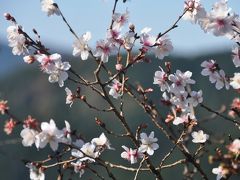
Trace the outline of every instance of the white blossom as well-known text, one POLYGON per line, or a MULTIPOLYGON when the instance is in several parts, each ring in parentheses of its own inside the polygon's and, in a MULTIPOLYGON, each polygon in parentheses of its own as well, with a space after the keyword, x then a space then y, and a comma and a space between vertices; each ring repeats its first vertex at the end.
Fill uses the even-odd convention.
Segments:
POLYGON ((148 137, 146 133, 141 133, 140 136, 141 140, 140 138, 141 144, 138 150, 143 153, 145 152, 150 155, 153 155, 155 150, 156 150, 160 147, 159 146, 156 142, 159 140, 156 138, 154 138, 154 132, 152 131, 148 137))
POLYGON ((7 28, 7 37, 9 44, 9 45, 12 49, 12 53, 15 55, 19 55, 26 54, 27 50, 26 39, 24 35, 19 33, 20 28, 19 26, 15 24, 16 25, 12 25, 7 28))
POLYGON ((233 62, 235 66, 236 67, 240 67, 240 49, 237 45, 235 48, 233 48, 232 52, 233 62))
POLYGON ((201 6, 200 0, 187 0, 186 2, 185 0, 184 7, 185 12, 186 10, 188 11, 184 14, 183 19, 188 20, 189 20, 193 23, 195 23, 202 19, 206 17, 206 12, 202 5, 201 6))
POLYGON ((60 12, 58 8, 54 5, 54 1, 52 0, 41 0, 41 5, 42 11, 47 13, 48 16, 55 15, 53 14, 60 15, 60 12))
POLYGON ((45 175, 41 169, 42 168, 38 168, 32 163, 27 163, 26 166, 27 167, 29 168, 30 174, 30 179, 33 180, 45 180, 45 175))
POLYGON ((100 57, 101 61, 105 63, 108 62, 109 56, 113 53, 117 52, 117 48, 116 47, 112 42, 104 40, 100 40, 98 41, 97 41, 96 45, 96 49, 94 55, 96 57, 100 57))
POLYGON ((216 180, 221 180, 224 176, 225 178, 225 172, 223 168, 221 167, 223 166, 218 166, 220 167, 214 168, 212 169, 212 173, 217 175, 216 180))
POLYGON ((157 40, 156 45, 157 45, 155 49, 154 47, 154 51, 155 55, 158 59, 162 59, 166 56, 168 56, 173 49, 172 43, 170 39, 169 39, 167 35, 165 35, 161 37, 157 40))
POLYGON ((148 49, 156 43, 156 37, 150 35, 149 33, 151 30, 151 28, 147 27, 145 27, 145 28, 141 30, 140 39, 140 43, 144 45, 143 46, 148 48, 148 49))
POLYGON ((123 14, 118 13, 114 13, 112 17, 113 21, 113 26, 120 28, 121 27, 127 23, 129 18, 129 12, 127 9, 126 12, 123 14))
POLYGON ((96 146, 100 146, 102 148, 113 149, 111 146, 110 142, 109 141, 103 132, 98 138, 93 138, 91 142, 92 143, 96 145, 96 146))
POLYGON ((58 82, 59 86, 62 87, 64 86, 64 81, 66 81, 68 77, 68 73, 65 71, 68 71, 70 69, 71 65, 70 66, 69 62, 59 62, 55 63, 55 66, 53 71, 48 73, 50 73, 50 74, 48 79, 50 83, 54 83, 58 82))
POLYGON ((230 85, 235 89, 240 89, 240 73, 234 73, 234 77, 232 78, 231 79, 230 85))
POLYGON ((166 72, 160 67, 160 71, 156 71, 155 73, 154 80, 153 84, 156 84, 160 86, 160 90, 163 91, 169 90, 169 86, 167 80, 168 82, 168 76, 166 72))
POLYGON ((192 97, 188 98, 189 103, 193 105, 195 107, 200 103, 204 102, 203 101, 202 92, 202 90, 201 90, 197 92, 196 91, 192 91, 191 90, 190 95, 192 97))
POLYGON ((124 47, 128 50, 130 50, 134 45, 135 37, 135 33, 131 31, 132 32, 128 32, 124 35, 123 39, 124 47))
POLYGON ((41 129, 42 131, 40 133, 36 135, 36 139, 35 143, 37 148, 43 148, 49 143, 50 146, 53 151, 56 151, 58 148, 58 143, 60 142, 60 138, 63 137, 63 132, 61 131, 57 128, 55 123, 53 119, 51 119, 49 123, 47 122, 42 122, 41 125, 41 129))
POLYGON ((237 154, 235 155, 239 155, 240 153, 240 139, 234 139, 236 140, 232 140, 234 141, 229 145, 227 147, 229 151, 232 151, 230 152, 237 154))
POLYGON ((193 72, 188 71, 184 72, 184 73, 179 70, 177 70, 175 74, 173 74, 169 75, 169 80, 174 83, 170 86, 170 91, 176 94, 182 92, 180 91, 185 91, 185 86, 188 84, 195 84, 195 81, 191 79, 192 73, 193 72))
POLYGON ((193 133, 191 134, 193 138, 192 141, 194 143, 205 143, 209 137, 210 136, 206 134, 201 130, 197 131, 199 132, 193 131, 195 132, 191 132, 193 133))
POLYGON ((77 160, 79 161, 74 162, 76 163, 72 162, 71 164, 74 168, 74 172, 77 173, 79 173, 79 177, 81 178, 85 171, 84 170, 86 166, 85 165, 81 160, 77 160))
POLYGON ((87 60, 89 55, 90 47, 88 46, 88 42, 91 38, 91 33, 89 32, 87 32, 84 34, 73 43, 73 56, 81 56, 82 61, 83 60, 87 60))
POLYGON ((139 158, 143 158, 144 155, 140 152, 139 153, 138 149, 134 149, 126 147, 127 146, 122 146, 122 147, 125 151, 121 153, 121 157, 124 159, 128 160, 131 164, 137 163, 137 159, 139 158))
POLYGON ((113 98, 117 99, 122 96, 122 85, 118 80, 114 79, 112 82, 112 85, 107 87, 111 88, 110 89, 109 92, 109 96, 110 94, 113 98))
POLYGON ((70 89, 66 87, 65 89, 66 95, 66 104, 69 104, 70 106, 71 107, 73 103, 74 98, 71 90, 70 89))
POLYGON ((26 128, 25 128, 21 131, 20 136, 23 138, 22 142, 23 146, 27 147, 32 146, 33 142, 34 144, 36 139, 35 137, 38 133, 38 132, 32 129, 26 128))
POLYGON ((216 36, 225 36, 229 38, 232 38, 233 31, 231 30, 233 29, 232 26, 233 21, 236 16, 234 14, 230 13, 231 9, 231 8, 228 7, 227 0, 220 0, 214 4, 212 10, 207 16, 204 21, 200 24, 205 31, 211 31, 216 36))

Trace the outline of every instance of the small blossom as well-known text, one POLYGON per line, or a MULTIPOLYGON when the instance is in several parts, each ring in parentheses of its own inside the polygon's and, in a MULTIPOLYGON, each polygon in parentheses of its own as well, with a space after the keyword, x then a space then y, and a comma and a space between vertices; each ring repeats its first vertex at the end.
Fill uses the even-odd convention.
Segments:
POLYGON ((109 141, 103 132, 99 137, 100 138, 93 138, 91 142, 92 143, 96 145, 96 146, 100 146, 102 148, 113 149, 111 146, 110 142, 109 141))
POLYGON ((129 32, 128 32, 124 35, 123 40, 124 42, 123 43, 125 48, 128 50, 132 49, 132 48, 134 45, 135 37, 135 33, 131 31, 129 32))
POLYGON ((100 155, 98 154, 100 153, 95 151, 96 147, 96 145, 88 142, 89 143, 87 143, 82 146, 81 150, 83 153, 83 155, 88 155, 85 157, 81 158, 81 161, 85 161, 87 160, 91 162, 95 162, 95 158, 96 158, 100 155))
POLYGON ((80 160, 78 160, 78 161, 74 163, 73 161, 71 164, 74 168, 74 172, 77 173, 79 173, 79 177, 81 178, 85 171, 84 168, 85 170, 86 166, 85 163, 80 160))
POLYGON ((194 23, 198 22, 200 20, 205 17, 206 17, 206 12, 204 8, 202 6, 200 2, 200 0, 187 0, 186 2, 185 0, 184 8, 185 12, 187 9, 187 11, 184 15, 183 17, 185 20, 189 20, 194 23))
POLYGON ((88 42, 91 38, 91 33, 89 32, 87 32, 78 39, 74 42, 73 47, 74 48, 73 51, 73 56, 81 56, 82 61, 83 60, 87 60, 88 58, 90 49, 87 43, 88 43, 88 42))
POLYGON ((30 172, 30 179, 33 180, 45 180, 45 175, 42 170, 41 168, 37 168, 35 164, 34 166, 34 163, 27 163, 26 167, 28 167, 30 172))
POLYGON ((108 59, 111 53, 113 53, 117 52, 117 50, 116 46, 109 41, 103 40, 101 40, 97 42, 96 49, 94 55, 94 56, 99 57, 100 57, 101 61, 105 63, 108 62, 108 59))
POLYGON ((12 119, 8 120, 5 122, 4 128, 4 132, 8 135, 10 135, 15 127, 16 127, 17 123, 17 122, 12 119))
POLYGON ((117 99, 122 96, 122 85, 118 80, 114 79, 112 82, 112 85, 111 86, 107 86, 110 88, 109 95, 113 96, 113 98, 117 99))
POLYGON ((231 79, 230 85, 235 89, 240 89, 240 73, 234 73, 234 77, 232 78, 231 79))
POLYGON ((38 121, 36 119, 32 118, 33 117, 29 115, 25 120, 24 119, 23 126, 24 128, 37 129, 39 125, 38 121))
POLYGON ((239 155, 240 153, 240 140, 239 139, 235 139, 231 144, 227 146, 228 150, 237 155, 239 155))
POLYGON ((202 92, 202 90, 201 90, 197 92, 195 91, 191 91, 190 96, 191 96, 188 100, 190 104, 191 104, 195 107, 200 103, 204 102, 203 101, 202 92))
POLYGON ((191 79, 192 73, 193 72, 188 71, 184 72, 184 73, 179 70, 177 70, 175 74, 173 74, 169 75, 169 80, 174 83, 170 86, 170 91, 176 94, 180 92, 184 92, 185 90, 185 86, 188 84, 195 84, 195 81, 191 79))
POLYGON ((48 79, 50 83, 53 83, 58 82, 59 86, 62 87, 64 86, 64 81, 66 81, 68 77, 68 73, 65 71, 67 71, 71 68, 71 64, 70 66, 69 62, 59 62, 55 63, 55 71, 54 69, 51 73, 50 71, 50 75, 48 79))
POLYGON ((28 147, 32 146, 32 144, 34 144, 36 139, 35 137, 38 133, 38 132, 32 129, 26 128, 25 128, 21 131, 20 135, 23 139, 22 142, 23 146, 28 147))
POLYGON ((8 104, 7 106, 8 101, 1 100, 0 103, 0 111, 3 116, 5 114, 7 110, 9 110, 8 104))
POLYGON ((214 168, 212 169, 212 173, 217 175, 216 180, 221 180, 224 176, 225 178, 226 172, 222 166, 217 167, 219 168, 214 168))
POLYGON ((68 121, 65 120, 65 128, 63 128, 63 134, 62 132, 63 135, 60 140, 60 142, 68 144, 71 144, 72 140, 71 135, 71 127, 68 121))
POLYGON ((74 99, 74 95, 73 95, 71 90, 70 89, 66 87, 65 89, 66 95, 66 104, 70 104, 70 108, 72 106, 74 99))
POLYGON ((18 55, 25 54, 27 52, 26 39, 24 35, 20 33, 19 34, 20 27, 17 25, 12 25, 7 28, 7 36, 10 48, 11 46, 12 48, 12 52, 14 55, 18 55))
POLYGON ((34 63, 36 59, 35 58, 35 57, 31 55, 28 55, 23 57, 25 63, 30 64, 34 63))
POLYGON ((169 36, 165 35, 161 37, 157 40, 156 45, 157 45, 155 49, 154 50, 155 55, 158 59, 162 59, 166 56, 168 56, 173 49, 172 43, 168 37, 169 36))
POLYGON ((138 149, 134 149, 126 147, 127 146, 122 146, 122 147, 125 151, 121 153, 121 157, 124 159, 128 160, 131 164, 137 163, 137 159, 139 158, 143 158, 144 155, 140 152, 139 153, 138 149))
POLYGON ((188 112, 187 114, 183 114, 179 117, 175 117, 174 121, 173 119, 173 124, 176 125, 183 124, 184 123, 188 123, 189 121, 189 117, 190 119, 188 112))
POLYGON ((55 15, 53 14, 60 15, 60 12, 57 6, 55 5, 53 0, 41 0, 41 3, 42 11, 47 13, 48 16, 55 15))
POLYGON ((56 69, 55 67, 55 63, 61 62, 62 57, 61 56, 60 54, 56 53, 50 55, 42 54, 36 55, 36 58, 39 63, 40 63, 41 67, 41 69, 43 72, 50 73, 56 69))
POLYGON ((116 13, 113 14, 112 18, 114 22, 113 21, 113 26, 120 28, 121 27, 127 23, 129 18, 129 12, 127 9, 126 12, 124 14, 116 13))
POLYGON ((236 67, 240 67, 240 48, 239 47, 235 47, 232 51, 233 62, 235 66, 236 67))
POLYGON ((152 46, 156 43, 156 37, 149 35, 149 33, 151 30, 151 28, 147 27, 146 27, 141 31, 140 40, 141 44, 143 44, 143 46, 147 48, 147 49, 152 46))
POLYGON ((193 138, 192 142, 195 143, 205 143, 209 137, 209 135, 205 134, 204 133, 202 130, 200 130, 197 132, 195 131, 191 133, 193 134, 191 134, 193 138))
POLYGON ((155 73, 154 80, 153 84, 156 84, 160 86, 160 90, 163 91, 169 90, 169 86, 167 80, 168 82, 168 76, 166 72, 160 67, 160 70, 162 71, 156 71, 155 73))
POLYGON ((41 124, 41 128, 42 132, 40 132, 37 136, 36 134, 36 139, 35 143, 37 148, 43 148, 49 143, 52 150, 55 151, 58 149, 58 143, 60 142, 60 138, 63 136, 63 132, 61 131, 57 128, 55 123, 53 119, 51 119, 49 123, 45 122, 42 122, 41 124))
POLYGON ((140 140, 142 144, 141 145, 138 150, 143 153, 145 152, 150 155, 153 155, 155 150, 156 150, 160 147, 159 146, 156 142, 159 140, 156 138, 154 138, 154 132, 152 131, 148 137, 146 133, 141 133, 140 136, 141 139, 140 140))
POLYGON ((229 8, 227 4, 227 0, 220 0, 214 4, 212 10, 207 16, 202 24, 200 24, 205 31, 210 31, 216 36, 225 36, 231 38, 232 38, 233 31, 231 30, 233 29, 232 26, 233 21, 235 18, 237 16, 231 13, 230 14, 231 8, 229 8))

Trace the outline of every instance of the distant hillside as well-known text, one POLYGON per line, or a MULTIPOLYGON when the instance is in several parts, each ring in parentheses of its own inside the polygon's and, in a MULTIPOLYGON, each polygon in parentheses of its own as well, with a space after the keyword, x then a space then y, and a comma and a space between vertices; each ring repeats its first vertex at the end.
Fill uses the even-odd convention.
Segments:
MULTIPOLYGON (((17 117, 24 118, 30 114, 41 121, 49 121, 50 117, 56 121, 59 127, 63 127, 64 120, 70 121, 73 128, 77 128, 84 136, 88 140, 92 137, 100 134, 102 130, 95 125, 94 118, 98 117, 104 120, 109 127, 118 132, 122 131, 118 128, 118 123, 112 113, 100 113, 93 110, 89 110, 85 105, 80 102, 74 103, 71 109, 65 103, 65 93, 64 88, 59 88, 57 84, 49 84, 47 75, 41 73, 36 65, 27 65, 22 62, 22 57, 17 57, 9 56, 10 48, 2 47, 0 53, 0 72, 2 78, 0 80, 0 98, 7 99, 10 105, 11 111, 15 112, 17 117), (2 76, 11 67, 13 71, 6 76, 2 76), (14 58, 8 59, 10 57, 14 58)), ((183 71, 189 70, 193 72, 193 79, 197 80, 197 84, 192 89, 202 89, 204 92, 204 103, 217 110, 224 102, 227 106, 235 95, 232 90, 228 91, 223 90, 219 91, 215 90, 214 85, 209 83, 208 78, 200 75, 201 69, 200 65, 202 61, 209 59, 216 59, 221 67, 225 70, 227 74, 233 74, 236 70, 233 66, 230 52, 216 52, 216 53, 195 57, 184 58, 175 56, 165 58, 165 61, 171 61, 173 70, 179 69, 183 71)), ((9 145, 0 147, 0 161, 1 177, 4 179, 26 179, 28 173, 22 164, 18 161, 20 157, 35 159, 44 158, 39 155, 48 151, 41 151, 37 152, 33 149, 23 148, 20 143, 16 145, 9 145), (13 173, 7 173, 10 166, 13 173), (13 160, 7 159, 9 155, 13 160), (15 156, 10 155, 15 154, 15 156)), ((158 66, 163 65, 164 62, 156 59, 152 56, 149 56, 153 63, 139 63, 131 67, 128 75, 131 82, 141 82, 145 88, 149 87, 153 87, 154 91, 151 96, 154 102, 161 108, 160 100, 161 94, 158 87, 152 84, 153 80, 154 72, 159 69, 158 66)), ((152 125, 142 110, 143 109, 137 107, 135 103, 126 98, 125 110, 127 113, 127 119, 130 123, 132 127, 136 128, 136 125, 142 122, 148 123, 150 131, 152 125)), ((231 129, 232 125, 217 117, 216 120, 209 122, 205 127, 207 132, 214 132, 220 135, 223 133, 237 136, 237 132, 231 129)), ((71 55, 67 55, 63 58, 69 60, 75 70, 86 77, 92 75, 91 73, 95 66, 91 59, 84 61, 77 59, 73 59, 71 55)), ((107 105, 88 89, 82 88, 82 92, 87 95, 88 101, 103 108, 107 105)), ((156 133, 159 138, 160 148, 156 157, 162 157, 169 149, 169 145, 161 133, 156 133)), ((170 171, 166 170, 164 174, 170 179, 180 174, 181 167, 170 171)), ((119 154, 121 151, 121 143, 126 143, 124 139, 117 142, 113 139, 112 143, 119 154)), ((112 160, 116 162, 124 162, 115 156, 115 152, 107 152, 108 156, 112 157, 112 160)), ((7 136, 0 131, 0 141, 14 138, 14 136, 7 136)), ((198 117, 206 117, 209 113, 198 108, 198 117)), ((129 179, 128 173, 121 173, 122 179, 129 179)), ((207 168, 208 173, 212 179, 215 178, 211 173, 211 168, 207 168)), ((65 84, 71 88, 76 88, 76 85, 72 85, 68 82, 65 84)), ((111 66, 111 58, 106 66, 111 66)), ((18 129, 14 135, 19 135, 18 129)), ((0 128, 2 129, 3 123, 0 123, 0 128)))

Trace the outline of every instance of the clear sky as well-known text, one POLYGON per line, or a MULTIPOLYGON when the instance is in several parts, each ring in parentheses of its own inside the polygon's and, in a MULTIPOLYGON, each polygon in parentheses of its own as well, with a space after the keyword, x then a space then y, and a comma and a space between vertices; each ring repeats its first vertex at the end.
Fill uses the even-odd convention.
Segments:
MULTIPOLYGON (((41 36, 42 41, 50 47, 54 46, 56 49, 60 49, 64 48, 70 52, 72 48, 72 42, 74 41, 74 37, 69 33, 67 28, 59 16, 54 16, 48 17, 45 13, 41 11, 40 0, 0 0, 0 14, 7 12, 11 13, 24 28, 24 30, 31 33, 31 28, 36 28, 41 36)), ((114 1, 115 0, 54 0, 58 4, 63 13, 79 36, 87 31, 92 31, 93 40, 91 40, 91 44, 94 44, 98 39, 105 38, 105 32, 111 21, 111 13, 114 1)), ((117 12, 124 12, 127 8, 130 12, 130 22, 134 23, 138 31, 147 26, 152 28, 152 33, 156 34, 165 30, 170 27, 177 18, 183 11, 184 0, 132 0, 129 2, 124 4, 119 0, 119 5, 117 8, 117 12)), ((231 41, 223 37, 215 37, 211 34, 205 34, 198 25, 193 25, 189 22, 182 20, 179 24, 178 28, 172 31, 169 35, 172 41, 176 52, 192 53, 206 50, 209 51, 222 48, 231 47, 231 41)), ((9 25, 2 16, 0 19, 0 44, 7 41, 6 38, 6 29, 9 25)), ((233 11, 240 14, 240 0, 229 0, 229 6, 232 7, 233 11)), ((212 5, 217 0, 201 0, 202 3, 208 12, 210 10, 212 5)))

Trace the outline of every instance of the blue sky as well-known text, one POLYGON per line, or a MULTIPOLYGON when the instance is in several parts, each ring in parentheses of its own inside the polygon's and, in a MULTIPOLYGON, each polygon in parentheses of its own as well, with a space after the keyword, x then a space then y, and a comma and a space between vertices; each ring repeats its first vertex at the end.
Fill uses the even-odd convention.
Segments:
MULTIPOLYGON (((23 26, 26 31, 31 33, 31 29, 33 28, 37 29, 43 42, 49 47, 54 47, 57 49, 65 49, 70 52, 71 52, 74 37, 69 33, 67 28, 59 16, 54 16, 48 17, 45 13, 41 11, 40 0, 0 0, 0 14, 8 12, 15 16, 19 24, 23 26)), ((93 38, 90 44, 94 44, 97 40, 105 37, 106 30, 111 20, 111 13, 114 0, 70 0, 66 1, 62 0, 55 0, 70 23, 79 36, 80 35, 87 31, 91 31, 93 38)), ((165 30, 170 27, 180 14, 182 13, 184 0, 132 0, 129 2, 124 4, 120 2, 116 12, 124 12, 127 8, 130 12, 130 22, 134 23, 138 31, 147 26, 152 28, 152 33, 156 34, 165 30)), ((194 25, 189 22, 182 20, 179 24, 178 28, 172 31, 169 35, 172 40, 175 49, 174 53, 195 53, 201 51, 211 51, 217 49, 230 48, 232 44, 231 41, 223 37, 215 37, 210 34, 206 34, 200 29, 198 25, 194 25)), ((6 29, 9 25, 2 16, 0 19, 0 42, 6 42, 6 29)), ((239 0, 229 0, 229 5, 236 13, 240 14, 240 4, 239 0)), ((203 0, 201 1, 205 8, 209 11, 212 5, 217 0, 203 0)))

